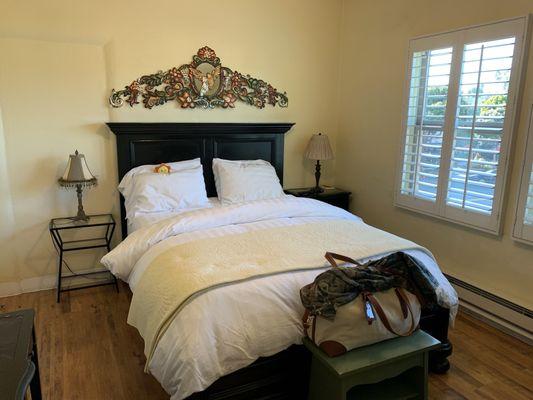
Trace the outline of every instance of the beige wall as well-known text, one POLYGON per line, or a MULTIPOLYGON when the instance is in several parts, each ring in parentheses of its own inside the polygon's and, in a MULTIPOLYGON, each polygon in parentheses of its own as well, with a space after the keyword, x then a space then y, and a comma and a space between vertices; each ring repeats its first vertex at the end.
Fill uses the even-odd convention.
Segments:
MULTIPOLYGON (((99 179, 99 187, 85 192, 85 207, 88 212, 116 212, 117 197, 115 189, 117 182, 114 136, 103 126, 106 121, 193 121, 296 122, 295 126, 286 137, 285 187, 313 183, 313 164, 302 159, 303 150, 311 134, 321 131, 329 133, 335 146, 337 127, 339 28, 341 1, 301 0, 296 1, 226 0, 199 2, 168 0, 152 3, 138 0, 88 1, 55 0, 51 1, 4 1, 0 3, 0 272, 0 295, 53 284, 48 275, 55 272, 55 260, 47 228, 50 217, 73 214, 76 206, 74 192, 59 189, 55 182, 65 165, 69 153, 77 148, 85 154, 91 168, 99 179), (175 104, 167 104, 149 111, 141 107, 110 109, 106 102, 111 88, 120 88, 141 75, 189 62, 198 49, 206 44, 214 48, 224 65, 266 80, 289 95, 289 107, 284 109, 268 107, 261 110, 239 103, 234 110, 182 110, 175 104)), ((333 163, 327 163, 325 181, 332 181, 333 163)))
MULTIPOLYGON (((4 282, 3 288, 8 291, 17 290, 13 283, 53 273, 55 260, 47 227, 47 221, 52 217, 72 214, 76 207, 75 192, 57 188, 56 180, 64 170, 68 157, 76 148, 85 153, 91 167, 99 176, 99 186, 85 192, 87 211, 100 212, 112 210, 115 204, 114 183, 117 177, 113 152, 113 141, 101 123, 110 117, 101 92, 106 83, 102 48, 94 45, 40 41, 24 39, 0 39, 0 106, 2 110, 2 129, 0 133, 0 175, 2 190, 0 197, 0 216, 2 223, 0 245, 0 282, 4 282)), ((22 283, 23 289, 41 285, 40 279, 22 283)))
POLYGON ((337 142, 336 183, 354 192, 353 212, 361 216, 369 223, 416 241, 430 249, 435 255, 442 269, 449 274, 529 308, 533 308, 533 246, 519 245, 511 238, 527 122, 527 111, 533 100, 533 52, 530 48, 528 69, 513 156, 512 171, 507 193, 502 237, 497 237, 393 207, 394 180, 401 137, 401 111, 406 73, 408 44, 409 38, 532 13, 533 4, 532 0, 511 0, 503 2, 492 0, 455 0, 439 1, 417 0, 346 0, 344 4, 341 39, 341 69, 339 134, 337 142))
MULTIPOLYGON (((401 110, 408 40, 412 37, 533 12, 532 1, 458 0, 437 1, 417 0, 290 0, 227 0, 198 2, 161 0, 155 8, 145 1, 19 1, 3 0, 0 9, 0 294, 46 286, 45 277, 55 272, 55 260, 46 225, 50 217, 75 213, 75 193, 58 189, 55 182, 64 167, 68 154, 76 148, 85 153, 92 169, 99 178, 99 187, 84 194, 87 212, 117 212, 115 138, 104 128, 105 121, 296 121, 296 125, 286 138, 285 187, 313 183, 313 165, 302 160, 302 152, 310 135, 320 130, 330 134, 338 160, 325 166, 326 182, 332 182, 335 168, 336 183, 354 192, 353 211, 370 223, 420 242, 434 252, 444 271, 525 306, 531 307, 533 248, 518 244, 510 239, 526 125, 526 112, 521 113, 507 200, 503 237, 495 237, 395 208, 392 204, 395 170, 401 135, 401 110), (182 110, 172 103, 149 111, 140 107, 111 109, 106 104, 110 88, 120 88, 139 76, 184 63, 203 45, 213 46, 225 65, 264 79, 289 94, 289 107, 259 110, 239 103, 235 110, 182 110)), ((523 104, 533 103, 533 64, 531 51, 523 104)))

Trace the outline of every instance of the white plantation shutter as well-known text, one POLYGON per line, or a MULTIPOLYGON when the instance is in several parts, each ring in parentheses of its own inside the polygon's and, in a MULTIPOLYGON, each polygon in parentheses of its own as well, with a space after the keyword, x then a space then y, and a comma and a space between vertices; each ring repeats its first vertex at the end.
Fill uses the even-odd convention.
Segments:
POLYGON ((452 47, 448 48, 418 52, 413 53, 407 122, 402 174, 401 193, 432 201, 436 201, 444 123, 444 113, 446 105, 452 54, 452 47))
POLYGON ((526 152, 525 157, 522 174, 520 192, 518 199, 518 204, 513 235, 515 238, 533 243, 533 105, 531 108, 529 130, 526 148, 526 152))
POLYGON ((515 38, 465 45, 463 57, 455 125, 453 146, 446 202, 450 205, 486 214, 492 213, 495 192, 496 180, 498 173, 504 121, 509 89, 510 74, 513 58, 515 38))
POLYGON ((408 84, 408 96, 404 113, 404 134, 395 202, 397 205, 495 233, 499 231, 500 214, 504 184, 507 171, 507 155, 511 138, 523 55, 523 46, 527 17, 506 21, 413 40, 410 44, 410 58, 408 84))

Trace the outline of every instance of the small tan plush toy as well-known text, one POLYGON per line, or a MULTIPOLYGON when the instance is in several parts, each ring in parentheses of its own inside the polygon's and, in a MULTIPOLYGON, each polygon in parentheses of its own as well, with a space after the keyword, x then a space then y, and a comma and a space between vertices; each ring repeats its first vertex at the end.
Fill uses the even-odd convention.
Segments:
POLYGON ((169 174, 171 170, 171 167, 168 165, 164 164, 160 164, 154 168, 154 172, 156 173, 163 174, 169 174))

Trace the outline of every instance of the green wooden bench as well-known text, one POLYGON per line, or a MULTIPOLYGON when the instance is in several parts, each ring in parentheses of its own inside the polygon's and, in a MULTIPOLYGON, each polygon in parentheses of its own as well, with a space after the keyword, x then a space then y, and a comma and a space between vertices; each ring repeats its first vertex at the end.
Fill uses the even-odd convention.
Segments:
POLYGON ((427 385, 428 373, 428 352, 440 345, 439 341, 423 331, 419 330, 410 336, 391 339, 386 341, 356 349, 338 357, 329 357, 308 339, 304 339, 305 346, 311 351, 313 356, 312 360, 309 390, 309 400, 370 400, 393 399, 397 400, 418 399, 427 399, 428 393, 427 385))

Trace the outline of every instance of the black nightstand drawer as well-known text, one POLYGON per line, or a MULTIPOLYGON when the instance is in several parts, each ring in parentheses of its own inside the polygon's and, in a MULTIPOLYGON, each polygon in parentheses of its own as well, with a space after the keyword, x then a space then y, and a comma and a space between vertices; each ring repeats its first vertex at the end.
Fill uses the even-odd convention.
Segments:
POLYGON ((285 193, 299 197, 303 197, 316 199, 337 207, 344 209, 348 211, 349 209, 350 193, 351 192, 336 188, 332 189, 324 189, 324 191, 320 193, 314 193, 310 192, 310 188, 299 188, 295 189, 286 189, 285 193))
POLYGON ((333 196, 325 198, 317 198, 318 200, 323 201, 331 205, 347 210, 349 210, 349 195, 340 195, 336 196, 333 196))

